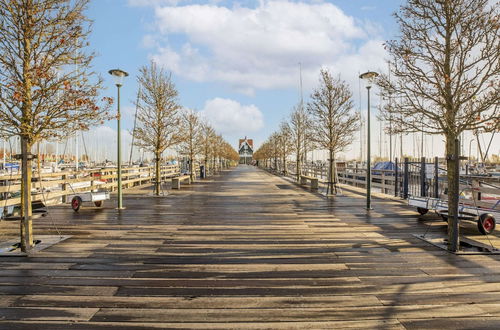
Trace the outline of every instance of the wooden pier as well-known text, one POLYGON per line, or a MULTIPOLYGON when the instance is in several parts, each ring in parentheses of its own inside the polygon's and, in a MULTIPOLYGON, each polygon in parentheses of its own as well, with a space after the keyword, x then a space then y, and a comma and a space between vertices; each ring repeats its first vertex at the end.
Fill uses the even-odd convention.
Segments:
MULTIPOLYGON (((328 199, 254 167, 243 165, 207 180, 173 191, 164 197, 153 197, 151 187, 144 186, 127 189, 124 198, 125 210, 117 211, 112 201, 102 209, 87 207, 76 213, 64 205, 49 207, 49 217, 34 220, 34 235, 68 235, 72 237, 29 257, 0 257, 0 329, 209 329, 304 329, 341 329, 348 328, 391 329, 500 328, 500 255, 452 255, 417 238, 412 234, 445 235, 446 225, 440 218, 427 215, 419 219, 418 214, 398 200, 373 197, 373 211, 365 211, 362 190, 344 187, 342 196, 328 199)), ((18 222, 4 222, 0 222, 0 241, 18 235, 18 222)), ((488 242, 472 224, 463 227, 464 234, 477 240, 488 242)), ((488 237, 493 245, 500 247, 500 239, 497 233, 488 237)))

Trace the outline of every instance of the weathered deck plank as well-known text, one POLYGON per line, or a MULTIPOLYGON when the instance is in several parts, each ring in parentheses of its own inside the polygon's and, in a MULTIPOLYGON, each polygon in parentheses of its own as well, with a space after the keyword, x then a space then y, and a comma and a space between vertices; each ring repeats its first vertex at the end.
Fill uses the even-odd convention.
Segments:
MULTIPOLYGON (((0 257, 0 329, 81 329, 226 328, 231 329, 372 328, 395 329, 414 328, 497 328, 500 323, 500 256, 471 255, 455 256, 434 247, 411 235, 427 232, 444 235, 445 224, 432 215, 419 220, 415 212, 394 200, 373 199, 374 210, 368 213, 363 209, 365 201, 359 191, 344 189, 344 196, 328 200, 255 168, 243 166, 217 177, 210 182, 203 181, 161 198, 151 197, 149 187, 126 192, 124 203, 127 209, 119 213, 110 202, 104 209, 85 207, 77 214, 63 206, 50 208, 50 218, 35 220, 35 233, 73 235, 68 239, 30 257, 0 257)), ((11 237, 17 234, 17 222, 1 222, 0 237, 11 237)), ((472 226, 464 226, 465 234, 484 241, 472 226)), ((490 237, 493 244, 500 246, 497 234, 490 237)))

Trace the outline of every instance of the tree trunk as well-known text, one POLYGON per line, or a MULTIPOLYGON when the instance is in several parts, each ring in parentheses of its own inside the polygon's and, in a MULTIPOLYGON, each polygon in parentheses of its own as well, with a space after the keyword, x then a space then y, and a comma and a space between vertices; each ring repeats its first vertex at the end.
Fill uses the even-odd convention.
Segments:
POLYGON ((194 169, 194 158, 191 154, 191 156, 189 160, 189 166, 190 178, 191 182, 194 182, 196 177, 196 175, 194 169))
POLYGON ((334 176, 333 169, 334 160, 333 157, 333 150, 329 150, 329 163, 328 182, 328 188, 327 190, 328 194, 332 195, 333 193, 333 174, 334 176))
POLYGON ((301 169, 300 154, 301 153, 297 152, 296 159, 296 179, 298 183, 300 181, 301 169))
POLYGON ((21 193, 21 214, 22 218, 20 226, 21 238, 21 252, 29 252, 33 246, 32 216, 31 190, 32 172, 32 164, 31 145, 24 136, 21 136, 22 170, 21 193))
POLYGON ((447 134, 446 139, 447 172, 448 190, 448 250, 455 252, 459 250, 459 228, 460 220, 457 218, 458 214, 459 192, 459 185, 457 184, 460 174, 457 166, 459 161, 458 146, 458 141, 455 136, 451 134, 447 134))
POLYGON ((286 157, 283 157, 283 175, 286 176, 287 174, 287 168, 286 157))
POLYGON ((155 195, 158 196, 160 195, 161 180, 161 176, 160 165, 161 164, 160 155, 159 153, 155 153, 156 160, 155 175, 156 179, 155 180, 155 195))
POLYGON ((338 182, 337 181, 337 169, 335 159, 335 153, 332 153, 332 188, 334 189, 334 193, 336 196, 337 192, 337 186, 338 182))

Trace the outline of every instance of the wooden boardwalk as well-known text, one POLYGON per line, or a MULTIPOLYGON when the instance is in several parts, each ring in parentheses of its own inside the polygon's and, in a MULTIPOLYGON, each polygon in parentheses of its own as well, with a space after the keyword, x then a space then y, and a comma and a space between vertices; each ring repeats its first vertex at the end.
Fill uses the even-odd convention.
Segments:
MULTIPOLYGON (((344 190, 345 196, 328 200, 253 167, 241 166, 212 180, 186 187, 163 198, 151 197, 149 188, 127 192, 124 202, 127 209, 119 213, 110 202, 104 209, 88 207, 76 214, 67 206, 52 207, 49 217, 35 221, 35 233, 72 235, 72 237, 31 257, 0 257, 0 329, 145 329, 164 328, 327 329, 361 328, 378 329, 458 329, 500 328, 500 256, 484 255, 454 256, 412 236, 426 231, 441 235, 445 233, 444 223, 432 217, 418 220, 417 213, 397 201, 374 199, 374 210, 367 214, 364 197, 354 190, 344 190)), ((0 241, 17 233, 17 222, 1 222, 0 241)), ((472 225, 463 229, 471 236, 479 237, 472 225)))

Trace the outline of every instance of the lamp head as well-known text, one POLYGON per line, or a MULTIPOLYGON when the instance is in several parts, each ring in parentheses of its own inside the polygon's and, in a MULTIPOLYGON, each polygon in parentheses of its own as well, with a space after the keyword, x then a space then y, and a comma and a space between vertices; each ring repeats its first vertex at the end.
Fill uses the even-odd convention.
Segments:
POLYGON ((122 70, 118 69, 113 69, 108 71, 110 75, 111 74, 114 77, 116 86, 121 87, 123 83, 124 78, 128 76, 128 73, 122 70))
POLYGON ((369 71, 360 75, 359 78, 365 80, 367 83, 367 88, 371 88, 372 85, 375 80, 379 75, 377 72, 369 71))

